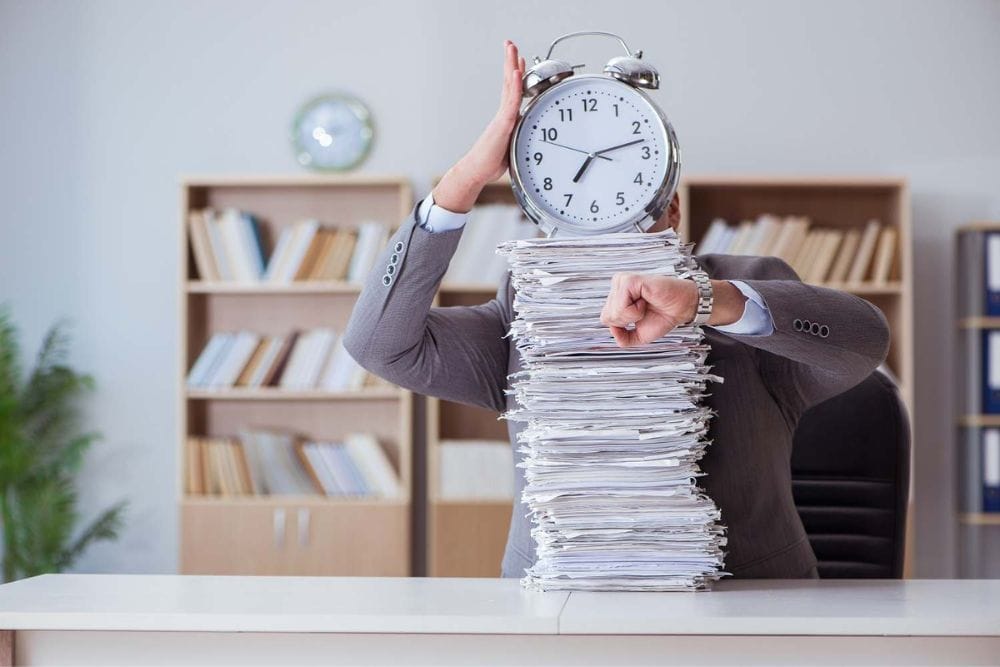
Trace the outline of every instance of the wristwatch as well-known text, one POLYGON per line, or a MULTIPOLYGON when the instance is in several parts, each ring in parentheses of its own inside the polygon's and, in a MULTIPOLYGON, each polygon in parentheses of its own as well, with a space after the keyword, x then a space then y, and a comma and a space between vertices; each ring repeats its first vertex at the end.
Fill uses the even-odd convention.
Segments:
POLYGON ((711 316, 714 301, 712 285, 706 273, 702 271, 696 271, 691 274, 691 278, 695 283, 697 287, 699 296, 697 306, 695 318, 689 324, 695 326, 707 324, 711 316))

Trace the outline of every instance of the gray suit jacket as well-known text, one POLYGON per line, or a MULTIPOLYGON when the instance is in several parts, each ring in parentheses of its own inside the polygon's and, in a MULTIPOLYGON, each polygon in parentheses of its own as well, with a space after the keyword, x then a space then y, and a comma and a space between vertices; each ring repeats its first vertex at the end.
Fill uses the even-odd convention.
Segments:
MULTIPOLYGON (((716 412, 710 432, 713 443, 700 463, 707 475, 700 481, 720 508, 729 536, 725 569, 738 577, 810 577, 816 561, 791 496, 790 463, 793 435, 799 416, 809 407, 850 388, 868 376, 886 356, 889 336, 883 313, 866 301, 846 293, 802 284, 786 263, 776 258, 710 255, 697 258, 712 279, 742 279, 763 297, 776 327, 769 336, 732 335, 705 328, 712 349, 708 361, 726 382, 710 386, 709 404, 716 412)), ((414 391, 501 412, 513 406, 513 398, 506 396, 507 376, 520 368, 520 357, 511 340, 504 337, 513 318, 511 286, 504 284, 493 300, 475 307, 432 307, 432 302, 463 230, 430 233, 417 225, 416 207, 379 257, 354 310, 345 335, 345 347, 360 364, 379 376, 414 391)), ((502 569, 503 576, 518 577, 534 561, 535 547, 520 496, 524 481, 522 468, 515 468, 516 497, 502 569)), ((512 444, 521 424, 509 423, 512 444)))

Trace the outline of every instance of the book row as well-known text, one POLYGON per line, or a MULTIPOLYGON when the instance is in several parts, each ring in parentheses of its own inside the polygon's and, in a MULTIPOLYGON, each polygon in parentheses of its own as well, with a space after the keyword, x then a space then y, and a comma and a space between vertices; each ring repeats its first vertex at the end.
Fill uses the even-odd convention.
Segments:
POLYGON ((392 465, 378 441, 373 435, 365 433, 348 434, 340 441, 311 441, 293 433, 263 430, 243 430, 238 437, 189 437, 186 442, 185 459, 185 489, 191 495, 233 496, 256 495, 320 495, 335 497, 399 498, 402 493, 401 485, 392 465))
POLYGON ((514 496, 514 486, 511 445, 507 441, 485 440, 442 440, 438 446, 439 472, 439 497, 443 500, 488 500, 511 501, 514 496))
POLYGON ((356 391, 368 384, 380 382, 359 366, 343 347, 342 337, 331 329, 320 328, 306 331, 295 331, 283 336, 267 336, 248 331, 220 332, 213 334, 198 356, 187 376, 187 388, 200 390, 272 387, 288 390, 356 391))
POLYGON ((198 278, 205 281, 261 282, 285 284, 297 281, 336 281, 361 282, 373 266, 377 255, 387 241, 389 228, 378 222, 363 222, 355 228, 325 225, 316 220, 305 220, 283 227, 272 251, 268 252, 259 220, 250 213, 230 208, 219 211, 208 209, 192 211, 188 218, 190 243, 198 278))
POLYGON ((798 216, 781 217, 765 214, 752 221, 747 220, 733 225, 722 219, 714 219, 697 248, 698 254, 728 254, 778 257, 790 265, 804 282, 814 283, 883 284, 890 280, 896 260, 898 242, 896 229, 871 219, 863 228, 840 229, 813 227, 809 218, 798 216))
POLYGON ((962 455, 965 480, 962 503, 964 512, 1000 512, 1000 428, 986 428, 984 429, 967 429, 965 436, 965 447, 962 455))

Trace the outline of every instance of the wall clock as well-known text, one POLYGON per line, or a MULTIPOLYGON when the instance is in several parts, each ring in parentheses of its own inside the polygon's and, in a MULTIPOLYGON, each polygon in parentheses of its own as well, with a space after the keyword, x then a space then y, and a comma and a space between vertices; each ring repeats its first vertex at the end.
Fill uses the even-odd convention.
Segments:
POLYGON ((590 31, 565 34, 552 42, 545 60, 537 58, 523 76, 523 93, 528 100, 515 127, 510 150, 511 179, 515 196, 528 217, 547 234, 583 235, 648 229, 669 204, 679 182, 680 150, 673 128, 664 113, 642 89, 657 89, 660 78, 655 68, 642 61, 642 51, 632 52, 622 38, 608 32, 590 31), (616 38, 627 54, 611 59, 600 74, 574 75, 574 66, 568 62, 551 58, 554 47, 565 39, 586 35, 598 35, 616 38))
POLYGON ((305 167, 320 171, 346 171, 359 165, 369 154, 374 137, 374 125, 370 111, 364 103, 350 95, 337 93, 322 95, 308 101, 298 111, 294 119, 292 129, 292 140, 297 161, 305 167))

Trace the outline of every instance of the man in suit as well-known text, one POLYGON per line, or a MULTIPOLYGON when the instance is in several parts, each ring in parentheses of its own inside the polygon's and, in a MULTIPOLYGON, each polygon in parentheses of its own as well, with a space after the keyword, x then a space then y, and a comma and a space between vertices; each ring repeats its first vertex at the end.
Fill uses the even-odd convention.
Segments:
MULTIPOLYGON (((715 302, 705 332, 712 349, 707 361, 726 382, 712 386, 708 403, 716 413, 709 435, 713 442, 702 461, 704 488, 720 507, 728 532, 726 570, 738 577, 816 577, 816 560, 793 502, 789 469, 793 435, 798 419, 807 408, 852 387, 869 375, 886 356, 889 336, 884 315, 869 303, 850 294, 803 284, 786 264, 777 258, 711 255, 696 258, 710 279, 715 302)), ((469 152, 449 170, 433 192, 416 206, 377 261, 357 303, 345 335, 346 350, 366 369, 413 391, 502 412, 515 406, 506 392, 508 375, 519 370, 521 361, 513 342, 505 337, 513 319, 511 286, 504 283, 493 300, 478 306, 437 308, 431 303, 459 241, 465 221, 483 186, 504 174, 510 136, 518 116, 524 62, 509 41, 505 45, 505 78, 499 111, 469 152)), ((699 293, 694 282, 677 278, 620 274, 613 279, 602 318, 621 346, 654 340, 695 317, 699 293)), ((515 468, 516 496, 502 569, 503 576, 519 577, 536 559, 526 508, 519 501, 524 482, 522 469, 515 468)), ((677 225, 679 218, 676 198, 657 225, 677 225)), ((522 425, 508 424, 512 444, 522 425)), ((515 464, 522 457, 514 448, 515 464)))

